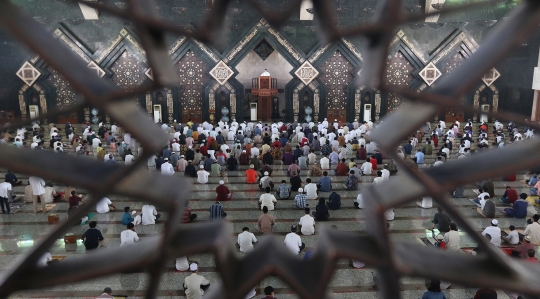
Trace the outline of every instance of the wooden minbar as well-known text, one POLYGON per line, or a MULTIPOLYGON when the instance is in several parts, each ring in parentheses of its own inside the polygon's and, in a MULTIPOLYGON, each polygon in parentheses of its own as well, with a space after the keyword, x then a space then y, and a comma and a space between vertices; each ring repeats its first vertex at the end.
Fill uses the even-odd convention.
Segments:
POLYGON ((269 76, 264 76, 262 75, 252 80, 252 95, 258 96, 257 103, 258 103, 257 110, 257 119, 264 121, 271 121, 274 108, 272 100, 273 96, 278 94, 277 79, 269 76))

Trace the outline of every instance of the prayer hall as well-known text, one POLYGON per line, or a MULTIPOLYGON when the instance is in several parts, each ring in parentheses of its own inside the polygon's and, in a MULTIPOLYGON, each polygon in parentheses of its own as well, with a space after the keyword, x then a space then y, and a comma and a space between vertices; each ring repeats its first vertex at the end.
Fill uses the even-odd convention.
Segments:
POLYGON ((350 299, 354 298, 409 299, 540 299, 540 215, 540 154, 540 120, 540 3, 530 0, 17 0, 0 0, 0 179, 0 271, 0 298, 183 298, 350 299))

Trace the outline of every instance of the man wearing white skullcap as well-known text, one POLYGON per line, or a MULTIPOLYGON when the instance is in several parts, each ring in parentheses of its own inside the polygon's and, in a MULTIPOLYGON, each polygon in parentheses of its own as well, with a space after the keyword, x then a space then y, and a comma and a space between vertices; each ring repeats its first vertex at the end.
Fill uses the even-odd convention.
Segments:
POLYGON ((184 286, 186 297, 188 299, 201 299, 204 293, 202 287, 206 288, 211 283, 207 279, 202 276, 197 274, 198 268, 197 263, 192 263, 189 268, 191 272, 191 275, 187 276, 184 281, 184 286))
POLYGON ((230 192, 228 188, 224 185, 224 181, 222 180, 219 181, 219 185, 216 189, 217 197, 216 196, 216 201, 227 201, 232 199, 232 192, 230 192))
POLYGON ((491 244, 496 245, 494 246, 500 247, 501 243, 501 230, 498 226, 498 220, 494 218, 491 222, 491 226, 485 228, 481 235, 486 236, 484 235, 489 234, 491 237, 491 244))
POLYGON ((197 173, 197 182, 201 184, 205 184, 208 183, 208 178, 210 174, 210 173, 205 170, 203 165, 200 165, 199 168, 200 168, 198 172, 197 173))
POLYGON ((164 162, 165 161, 161 166, 161 172, 163 175, 167 175, 171 176, 175 173, 173 165, 170 164, 168 158, 164 158, 164 162))

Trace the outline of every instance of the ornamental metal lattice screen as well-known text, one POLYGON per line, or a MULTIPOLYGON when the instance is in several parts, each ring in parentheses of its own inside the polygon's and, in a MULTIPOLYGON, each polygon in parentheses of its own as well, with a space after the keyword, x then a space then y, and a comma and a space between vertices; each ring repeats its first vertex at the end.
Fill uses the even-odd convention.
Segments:
MULTIPOLYGON (((320 228, 312 260, 303 261, 292 255, 272 236, 261 238, 260 246, 240 259, 236 254, 231 232, 219 222, 185 226, 179 224, 183 207, 189 195, 189 183, 182 178, 162 176, 158 173, 150 173, 143 167, 152 152, 157 152, 168 137, 132 100, 133 95, 174 84, 176 73, 167 51, 164 35, 169 33, 187 36, 209 45, 218 41, 230 0, 216 0, 197 30, 189 31, 157 17, 152 0, 129 0, 126 10, 93 1, 85 2, 89 6, 131 21, 135 26, 153 73, 154 82, 126 91, 114 87, 111 82, 100 78, 78 57, 31 17, 8 0, 0 0, 0 22, 6 30, 37 54, 68 81, 76 91, 84 95, 84 101, 64 111, 51 111, 41 118, 53 117, 91 105, 105 112, 136 138, 145 149, 142 157, 128 167, 112 165, 71 155, 60 156, 50 151, 33 151, 11 147, 0 147, 0 166, 90 190, 90 203, 79 209, 72 218, 56 226, 47 238, 41 241, 0 278, 0 297, 6 297, 16 291, 62 285, 120 272, 145 269, 150 275, 146 297, 155 299, 165 263, 174 257, 200 253, 213 253, 222 282, 219 286, 213 286, 205 298, 241 298, 268 274, 278 276, 302 298, 328 298, 326 290, 339 258, 361 260, 376 269, 382 298, 392 299, 400 298, 399 277, 404 276, 432 277, 473 287, 487 287, 518 291, 540 299, 540 267, 511 259, 490 245, 454 207, 446 194, 455 187, 484 178, 505 175, 540 163, 540 139, 535 139, 448 163, 442 166, 419 171, 400 164, 405 173, 383 185, 365 187, 362 192, 370 213, 366 213, 366 229, 363 235, 320 228), (105 194, 116 194, 150 202, 169 213, 162 234, 147 238, 137 245, 103 250, 92 257, 74 257, 47 268, 35 268, 38 258, 105 194), (416 199, 427 194, 443 207, 460 228, 469 234, 487 254, 482 257, 454 254, 390 240, 386 230, 384 210, 416 199)), ((431 120, 439 108, 458 108, 471 113, 486 113, 462 104, 459 99, 468 90, 493 66, 537 29, 540 18, 540 1, 523 0, 504 22, 491 31, 478 50, 428 92, 420 92, 381 85, 385 74, 388 45, 399 25, 422 21, 427 14, 405 14, 400 0, 382 0, 377 14, 371 23, 349 29, 338 29, 330 0, 313 0, 313 8, 322 42, 332 42, 348 36, 363 35, 369 42, 362 73, 358 84, 371 86, 386 92, 397 93, 410 100, 385 118, 370 135, 390 157, 401 163, 395 152, 396 146, 425 121, 431 120)), ((256 0, 247 0, 275 28, 279 28, 300 8, 301 0, 290 1, 290 8, 278 13, 264 9, 256 0)), ((518 121, 523 117, 499 110, 489 115, 504 121, 518 121)), ((469 9, 480 4, 468 4, 464 6, 451 6, 435 13, 442 14, 469 9)), ((22 121, 12 126, 30 124, 22 121)), ((539 125, 527 124, 538 129, 539 125)))

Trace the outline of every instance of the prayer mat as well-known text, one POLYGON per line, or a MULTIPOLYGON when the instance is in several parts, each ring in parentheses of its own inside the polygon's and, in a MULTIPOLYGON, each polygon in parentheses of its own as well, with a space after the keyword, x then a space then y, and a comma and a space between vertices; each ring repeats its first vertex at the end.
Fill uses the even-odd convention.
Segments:
POLYGON ((10 203, 9 202, 10 206, 11 213, 15 213, 19 211, 25 206, 26 206, 26 203, 10 203))
POLYGON ((475 205, 478 207, 481 207, 481 204, 474 202, 474 200, 472 199, 467 199, 470 201, 475 205))
POLYGON ((56 204, 46 204, 46 212, 49 212, 56 207, 56 204))
POLYGON ((529 196, 525 199, 530 205, 539 206, 539 204, 535 202, 540 198, 536 195, 532 196, 529 196))
MULTIPOLYGON (((500 251, 501 249, 506 255, 511 256, 511 253, 513 249, 513 247, 509 246, 505 244, 505 245, 500 247, 500 251)), ((465 248, 461 248, 464 252, 468 254, 472 254, 474 247, 469 247, 465 248)))
POLYGON ((474 249, 473 247, 463 248, 465 247, 461 248, 461 250, 468 254, 472 254, 472 253, 474 249))
POLYGON ((85 224, 89 223, 90 219, 91 219, 97 214, 93 213, 89 213, 87 214, 88 216, 88 220, 85 221, 81 223, 81 225, 85 225, 85 224))
POLYGON ((420 243, 425 244, 427 246, 431 247, 435 247, 436 240, 434 238, 422 237, 420 238, 418 238, 420 243))
POLYGON ((482 217, 486 218, 488 217, 484 216, 482 212, 479 207, 477 208, 472 208, 475 212, 482 216, 482 217))
POLYGON ((52 259, 55 260, 61 261, 67 257, 65 256, 52 255, 52 259))
POLYGON ((502 215, 506 217, 513 218, 513 217, 508 216, 504 211, 505 207, 496 207, 496 211, 497 209, 502 215))

